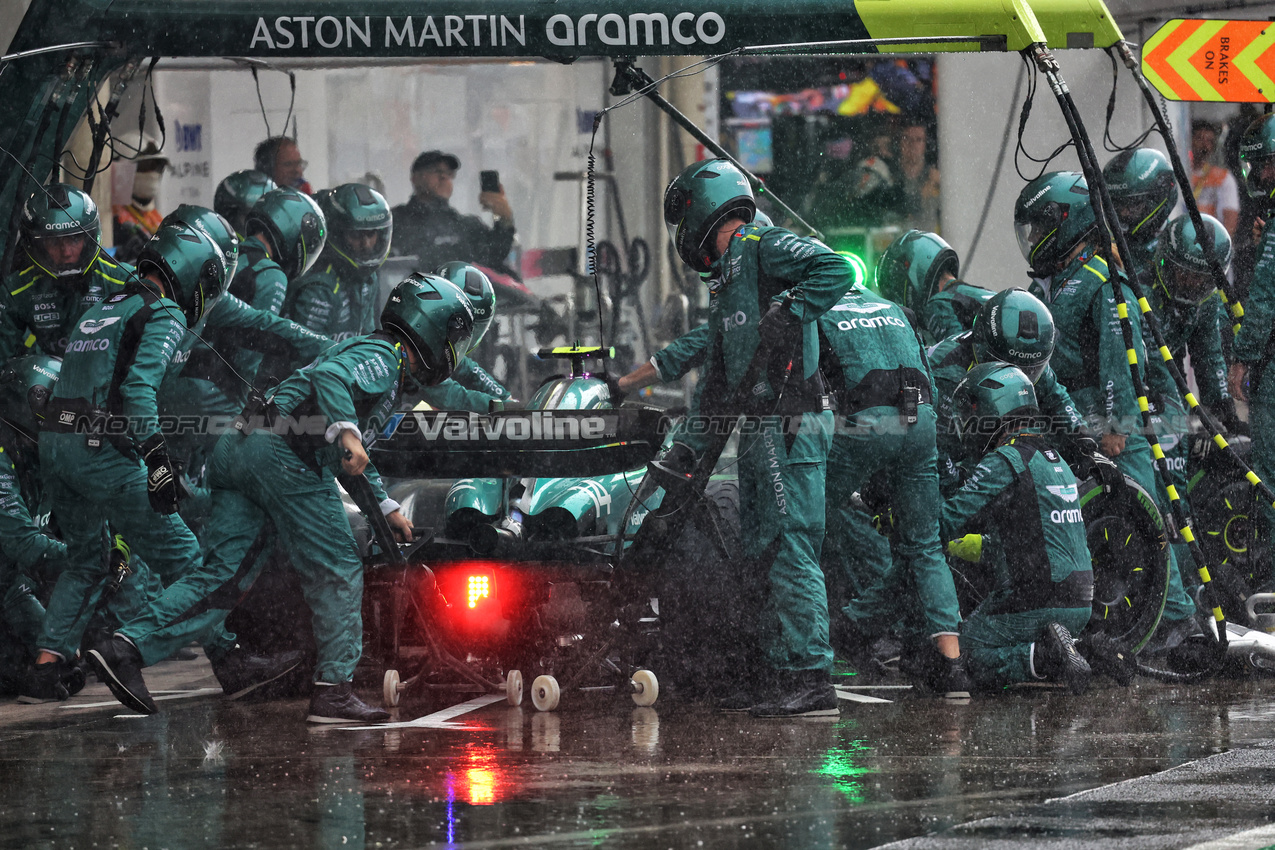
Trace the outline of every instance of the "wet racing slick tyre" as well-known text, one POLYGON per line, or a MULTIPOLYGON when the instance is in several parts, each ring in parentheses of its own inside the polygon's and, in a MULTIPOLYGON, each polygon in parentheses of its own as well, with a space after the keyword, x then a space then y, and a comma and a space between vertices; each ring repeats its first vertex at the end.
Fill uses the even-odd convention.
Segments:
MULTIPOLYGON (((1244 599, 1266 581, 1269 571, 1269 546, 1261 530, 1260 507, 1256 501, 1256 492, 1227 457, 1221 454, 1207 435, 1193 435, 1188 469, 1189 479, 1187 489, 1196 535, 1207 565, 1219 589, 1224 613, 1229 622, 1245 623, 1249 619, 1243 605, 1244 599)), ((1235 436, 1229 442, 1243 461, 1247 461, 1251 444, 1247 437, 1235 436)))
POLYGON ((1094 573, 1093 615, 1082 636, 1091 643, 1097 637, 1107 645, 1120 647, 1131 654, 1140 650, 1149 640, 1160 620, 1167 596, 1170 567, 1164 521, 1152 497, 1133 480, 1125 476, 1123 488, 1118 483, 1110 489, 1095 478, 1087 478, 1079 484, 1080 501, 1094 573))

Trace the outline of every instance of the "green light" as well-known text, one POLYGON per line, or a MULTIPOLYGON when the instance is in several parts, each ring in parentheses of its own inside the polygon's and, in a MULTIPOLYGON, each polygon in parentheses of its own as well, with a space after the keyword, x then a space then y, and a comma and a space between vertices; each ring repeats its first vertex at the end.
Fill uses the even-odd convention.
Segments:
POLYGON ((862 738, 846 743, 842 748, 829 750, 823 765, 813 773, 831 778, 833 784, 846 798, 849 802, 857 804, 863 802, 862 785, 854 778, 877 772, 874 768, 863 767, 855 764, 853 755, 873 752, 871 747, 862 738))
POLYGON ((869 288, 873 288, 869 282, 871 278, 868 273, 868 267, 862 258, 857 254, 850 251, 840 250, 835 253, 848 259, 851 264, 855 269, 857 285, 869 288))

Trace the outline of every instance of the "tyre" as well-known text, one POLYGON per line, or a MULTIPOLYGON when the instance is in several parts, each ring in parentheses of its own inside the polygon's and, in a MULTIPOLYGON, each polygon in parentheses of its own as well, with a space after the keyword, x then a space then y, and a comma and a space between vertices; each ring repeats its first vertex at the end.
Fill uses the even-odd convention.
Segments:
POLYGON ((1080 484, 1080 500, 1094 572, 1093 614, 1084 634, 1099 634, 1136 653, 1149 640, 1159 622, 1167 596, 1170 566, 1164 522, 1152 496, 1126 475, 1124 487, 1116 487, 1109 491, 1095 479, 1087 479, 1080 484))

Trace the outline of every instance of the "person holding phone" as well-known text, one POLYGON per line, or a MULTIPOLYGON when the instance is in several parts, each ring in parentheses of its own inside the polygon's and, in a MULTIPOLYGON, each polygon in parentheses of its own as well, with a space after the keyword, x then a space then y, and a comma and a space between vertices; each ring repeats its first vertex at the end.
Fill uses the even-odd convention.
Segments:
POLYGON ((496 171, 481 172, 481 189, 478 199, 479 205, 493 214, 495 223, 489 227, 478 216, 462 214, 450 204, 456 174, 461 163, 455 155, 432 149, 421 154, 414 160, 411 170, 412 197, 408 202, 393 209, 394 230, 392 252, 397 255, 417 255, 420 270, 431 270, 453 260, 480 265, 519 278, 517 271, 509 267, 506 260, 515 240, 513 213, 496 171))

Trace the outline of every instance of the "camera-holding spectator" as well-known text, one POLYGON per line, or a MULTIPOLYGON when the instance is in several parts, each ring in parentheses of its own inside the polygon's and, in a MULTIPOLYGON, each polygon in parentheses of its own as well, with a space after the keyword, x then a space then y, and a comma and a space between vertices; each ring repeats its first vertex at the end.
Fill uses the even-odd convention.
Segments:
POLYGON ((940 191, 939 170, 929 162, 927 155, 927 130, 925 124, 905 124, 899 139, 898 179, 901 198, 901 212, 905 223, 910 227, 924 231, 937 232, 940 224, 939 209, 940 191))
POLYGON ((512 209, 495 172, 485 172, 483 189, 478 198, 480 206, 494 214, 494 224, 490 228, 476 216, 462 214, 450 205, 456 173, 460 166, 459 159, 452 154, 433 149, 420 154, 411 165, 413 196, 408 202, 393 209, 394 231, 393 251, 398 255, 418 255, 421 269, 433 269, 453 260, 480 265, 518 277, 505 263, 514 242, 515 232, 512 209))

